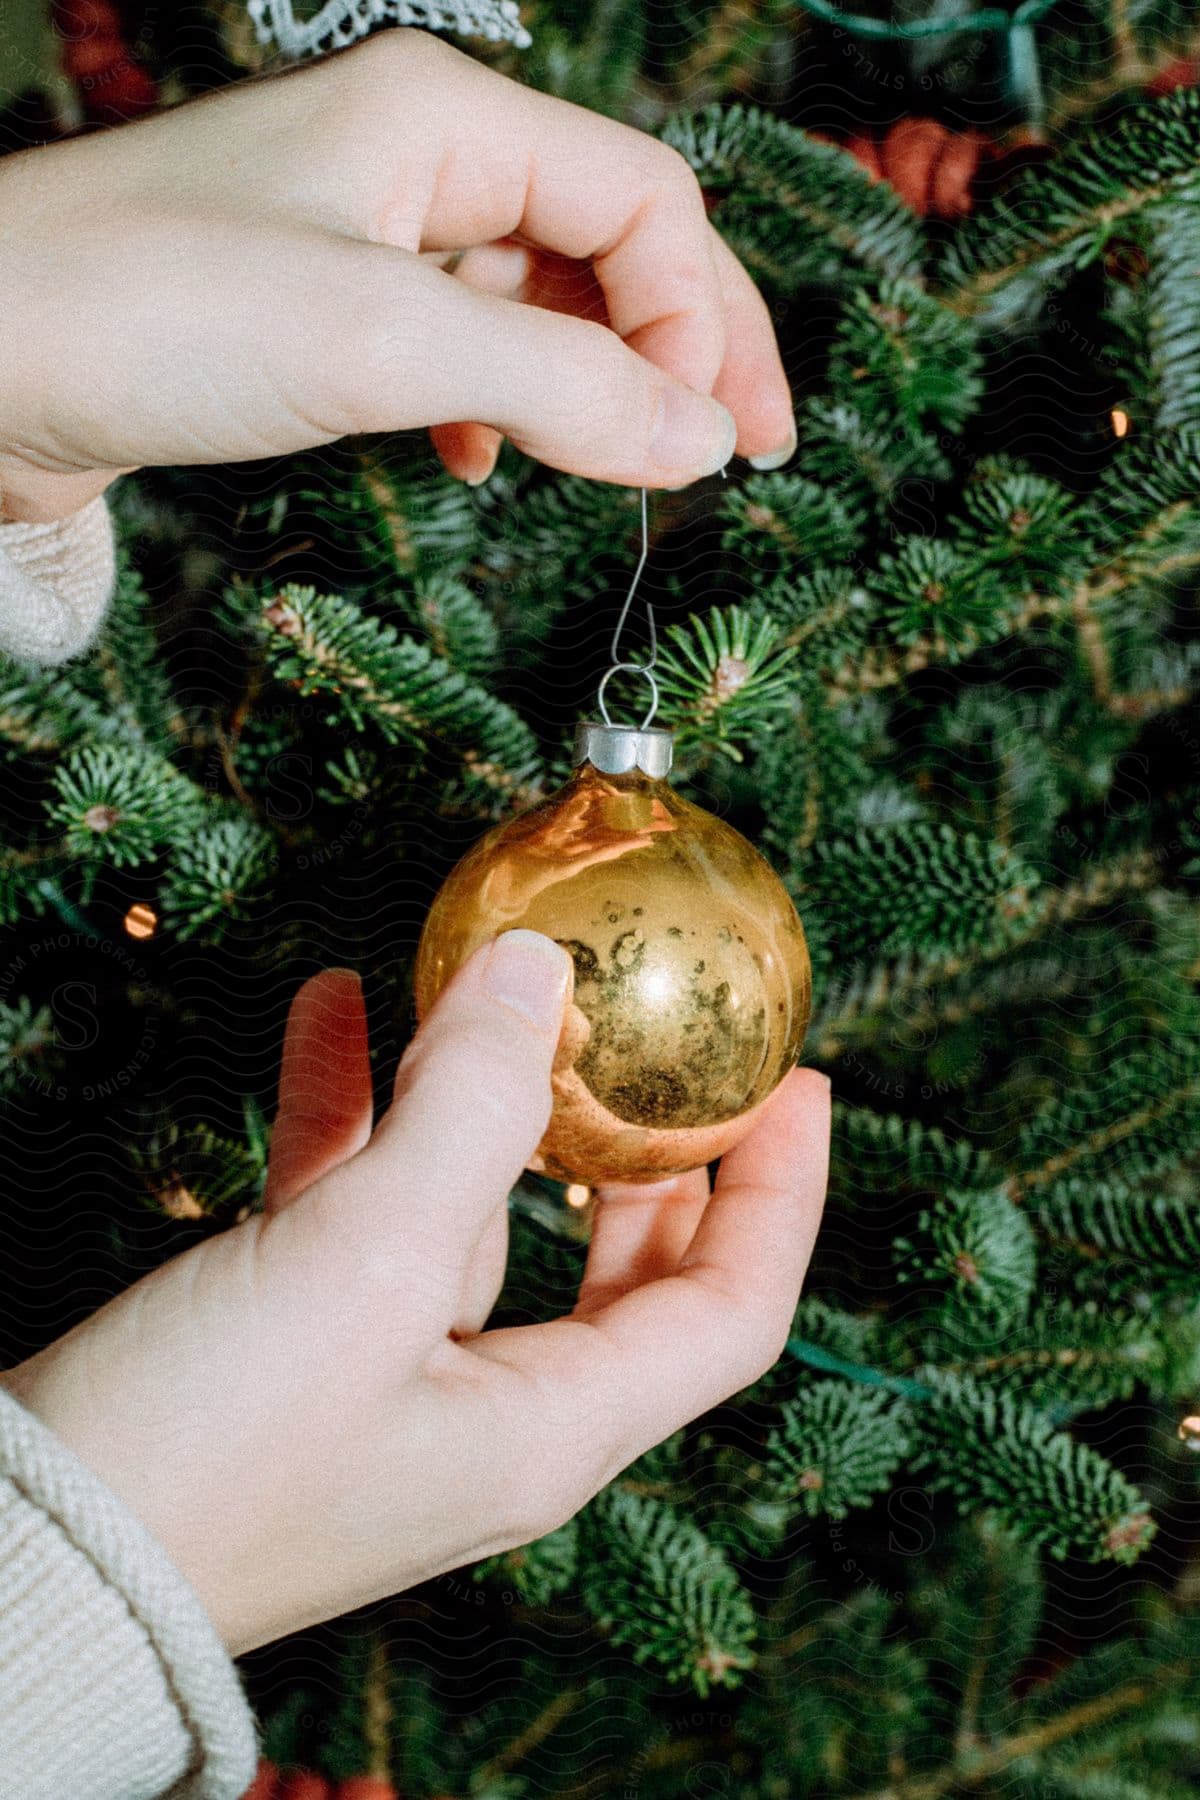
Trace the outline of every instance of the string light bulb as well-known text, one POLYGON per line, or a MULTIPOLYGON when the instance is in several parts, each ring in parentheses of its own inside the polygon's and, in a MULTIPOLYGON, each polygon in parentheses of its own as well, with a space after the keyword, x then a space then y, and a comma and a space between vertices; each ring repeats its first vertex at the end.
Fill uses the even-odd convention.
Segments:
POLYGON ((1200 1451, 1200 1414, 1191 1414, 1186 1416, 1180 1421, 1177 1432, 1178 1437, 1188 1450, 1200 1451))
POLYGON ((131 937, 138 940, 147 940, 155 934, 158 924, 157 915, 149 905, 139 902, 130 906, 123 920, 124 931, 131 937))
POLYGON ((1113 435, 1118 439, 1123 439, 1128 433, 1130 426, 1130 421, 1128 413, 1120 407, 1115 407, 1111 410, 1110 418, 1113 435))

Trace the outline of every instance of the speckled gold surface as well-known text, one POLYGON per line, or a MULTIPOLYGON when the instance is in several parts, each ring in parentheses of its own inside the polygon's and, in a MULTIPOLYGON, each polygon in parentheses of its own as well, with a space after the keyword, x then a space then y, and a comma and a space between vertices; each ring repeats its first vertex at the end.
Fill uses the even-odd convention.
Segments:
POLYGON ((568 1181, 649 1181, 706 1163, 744 1136, 757 1109, 798 1057, 811 1006, 810 965, 802 927, 787 892, 770 866, 737 831, 678 795, 666 782, 637 773, 608 777, 584 763, 570 782, 541 806, 486 835, 451 873, 431 908, 418 952, 414 994, 422 1017, 454 970, 483 942, 515 926, 544 932, 569 949, 575 966, 574 989, 556 1059, 554 1114, 532 1166, 568 1181))

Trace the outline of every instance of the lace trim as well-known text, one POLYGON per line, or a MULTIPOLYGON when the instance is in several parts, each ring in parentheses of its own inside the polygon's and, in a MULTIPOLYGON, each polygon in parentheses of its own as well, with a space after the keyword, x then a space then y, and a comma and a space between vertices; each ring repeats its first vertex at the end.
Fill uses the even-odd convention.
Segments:
POLYGON ((295 19, 291 0, 248 0, 248 10, 261 43, 275 42, 284 54, 296 57, 347 46, 367 34, 373 25, 386 21, 508 42, 525 49, 533 40, 520 22, 517 0, 326 0, 312 18, 302 23, 295 19))

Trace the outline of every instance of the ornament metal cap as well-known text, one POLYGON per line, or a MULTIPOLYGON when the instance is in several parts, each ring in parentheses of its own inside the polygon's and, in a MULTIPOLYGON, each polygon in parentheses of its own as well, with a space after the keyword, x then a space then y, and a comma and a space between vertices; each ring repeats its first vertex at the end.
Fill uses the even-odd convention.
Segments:
POLYGON ((673 734, 668 728, 636 726, 595 721, 580 721, 576 726, 573 761, 576 766, 587 761, 602 773, 613 775, 628 773, 636 768, 652 778, 666 777, 672 765, 673 734))

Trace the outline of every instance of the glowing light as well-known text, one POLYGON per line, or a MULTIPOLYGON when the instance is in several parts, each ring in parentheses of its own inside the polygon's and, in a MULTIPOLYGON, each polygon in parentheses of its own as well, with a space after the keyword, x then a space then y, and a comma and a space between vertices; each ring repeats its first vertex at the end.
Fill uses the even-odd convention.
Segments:
MULTIPOLYGON (((579 1183, 572 1183, 565 1189, 565 1198, 568 1205, 577 1209, 582 1208, 588 1204, 592 1196, 592 1190, 588 1185, 579 1183)), ((1199 1429, 1200 1421, 1196 1421, 1199 1429)))
POLYGON ((1122 408, 1113 408, 1110 415, 1112 428, 1114 436, 1119 439, 1124 438, 1129 430, 1130 422, 1128 414, 1122 408))
POLYGON ((1178 1428, 1178 1436, 1180 1440, 1189 1449, 1195 1451, 1200 1449, 1200 1415, 1189 1415, 1180 1421, 1178 1428))
POLYGON ((129 908, 123 922, 125 931, 130 937, 140 940, 148 939, 156 933, 158 921, 157 916, 151 907, 143 903, 136 903, 129 908))

